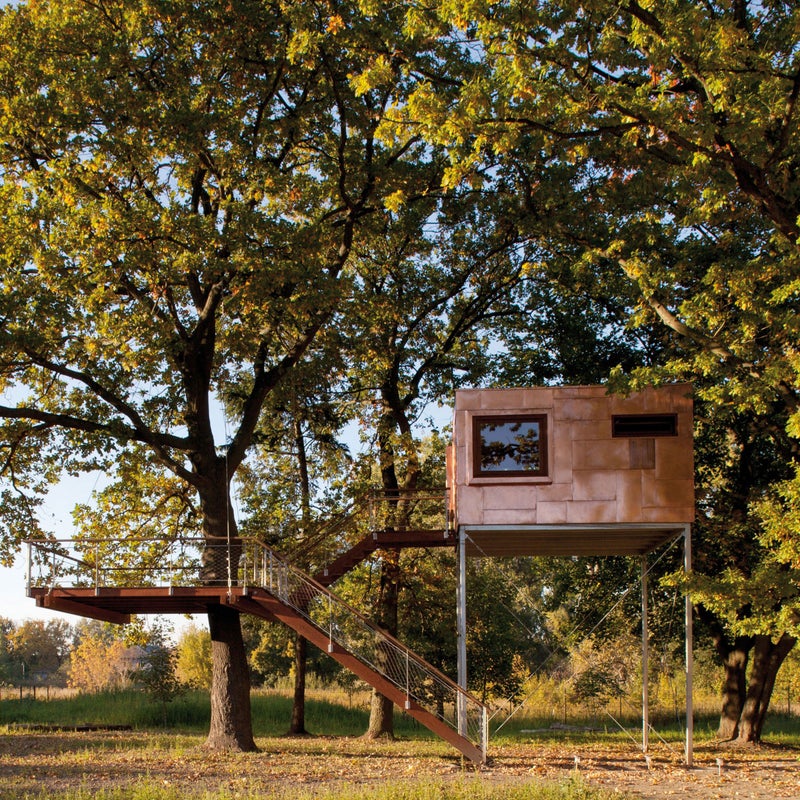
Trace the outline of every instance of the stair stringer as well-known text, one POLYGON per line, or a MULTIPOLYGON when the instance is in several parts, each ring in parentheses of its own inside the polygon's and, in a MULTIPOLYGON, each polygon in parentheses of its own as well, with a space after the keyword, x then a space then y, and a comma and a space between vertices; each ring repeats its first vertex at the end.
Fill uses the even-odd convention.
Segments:
POLYGON ((259 543, 259 553, 254 553, 252 581, 230 596, 229 604, 251 614, 278 620, 302 635, 381 693, 434 733, 447 741, 476 763, 484 763, 486 759, 488 720, 487 707, 438 670, 344 602, 324 586, 292 565, 268 547, 259 543))
POLYGON ((454 547, 457 541, 454 534, 447 530, 413 530, 377 530, 367 535, 331 562, 327 566, 314 576, 314 580, 327 587, 368 558, 377 550, 397 550, 416 547, 454 547))
POLYGON ((237 610, 267 619, 281 622, 305 638, 344 667, 378 691, 426 728, 450 744, 475 763, 482 764, 487 760, 482 750, 447 724, 429 712, 412 698, 406 695, 378 672, 336 643, 330 641, 327 634, 277 598, 265 591, 257 589, 246 596, 232 598, 232 604, 237 610))

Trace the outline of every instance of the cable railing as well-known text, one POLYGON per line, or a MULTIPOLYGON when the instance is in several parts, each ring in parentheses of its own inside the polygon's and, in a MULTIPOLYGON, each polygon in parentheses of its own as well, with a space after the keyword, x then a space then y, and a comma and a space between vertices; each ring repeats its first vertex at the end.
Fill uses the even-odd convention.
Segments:
POLYGON ((458 733, 486 755, 488 740, 488 716, 486 707, 457 684, 269 547, 254 538, 210 541, 197 536, 172 541, 137 539, 114 541, 95 539, 73 540, 33 540, 28 542, 27 586, 29 595, 32 587, 73 587, 94 588, 96 592, 107 587, 141 587, 222 586, 247 592, 249 588, 263 589, 315 627, 327 639, 329 652, 337 645, 394 686, 405 697, 407 710, 414 703, 458 733))

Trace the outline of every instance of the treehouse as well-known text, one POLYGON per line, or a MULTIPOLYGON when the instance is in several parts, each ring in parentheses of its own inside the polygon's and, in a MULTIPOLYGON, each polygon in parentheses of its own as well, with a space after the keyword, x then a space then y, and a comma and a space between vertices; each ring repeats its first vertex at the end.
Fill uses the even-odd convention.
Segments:
MULTIPOLYGON (((328 521, 306 546, 320 548, 316 575, 306 575, 294 562, 317 562, 308 552, 277 553, 262 538, 205 540, 183 537, 173 540, 29 541, 28 592, 43 607, 117 623, 129 622, 132 614, 199 613, 218 606, 282 623, 295 630, 477 764, 487 759, 489 709, 466 690, 467 593, 465 560, 470 556, 539 555, 641 556, 642 562, 643 749, 647 751, 647 553, 683 537, 687 570, 691 565, 690 524, 693 518, 692 404, 689 386, 679 385, 647 390, 628 397, 611 395, 601 386, 463 390, 456 393, 453 444, 448 453, 447 505, 443 494, 399 493, 369 497, 342 517, 328 521), (455 547, 458 558, 458 681, 451 680, 336 596, 329 586, 376 551, 410 548, 455 547), (212 557, 226 568, 225 580, 203 581, 203 565, 212 557)), ((687 696, 687 763, 691 764, 691 604, 686 599, 687 696)))
MULTIPOLYGON (((691 570, 691 523, 694 518, 692 403, 689 384, 651 388, 629 396, 609 394, 603 386, 574 386, 461 390, 456 392, 452 444, 447 458, 449 523, 458 540, 458 683, 467 686, 467 556, 639 556, 641 560, 642 628, 642 750, 646 753, 649 745, 648 670, 648 553, 683 539, 685 570, 691 570)), ((688 596, 685 601, 686 691, 686 764, 692 765, 692 610, 688 596)))
POLYGON ((609 395, 603 386, 570 386, 509 389, 469 389, 456 392, 453 442, 448 461, 448 489, 453 528, 465 532, 470 551, 487 555, 631 555, 648 553, 694 519, 692 401, 688 384, 647 389, 631 396, 609 395))

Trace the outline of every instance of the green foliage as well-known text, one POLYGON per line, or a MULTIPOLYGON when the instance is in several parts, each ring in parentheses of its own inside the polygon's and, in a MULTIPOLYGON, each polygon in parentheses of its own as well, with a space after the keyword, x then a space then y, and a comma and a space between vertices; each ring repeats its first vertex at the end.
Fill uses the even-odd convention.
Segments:
POLYGON ((780 610, 784 628, 800 639, 800 554, 800 515, 798 511, 798 500, 800 500, 800 477, 797 473, 793 478, 776 484, 765 498, 755 504, 755 512, 763 522, 763 532, 760 538, 761 545, 771 554, 783 580, 782 586, 769 586, 768 591, 773 597, 782 589, 783 595, 780 610))
POLYGON ((211 669, 211 639, 208 631, 192 625, 182 632, 177 645, 177 655, 175 667, 177 676, 182 683, 194 689, 210 689, 212 680, 211 669))
MULTIPOLYGON (((385 134, 380 124, 407 95, 417 76, 405 66, 401 9, 384 5, 364 14, 358 2, 342 4, 333 15, 301 3, 215 0, 143 3, 126 0, 106 7, 70 0, 7 6, 0 17, 0 320, 0 475, 9 491, 0 555, 7 559, 25 533, 25 516, 37 511, 34 497, 61 474, 101 470, 110 477, 91 508, 77 511, 84 535, 104 540, 109 532, 124 533, 129 544, 114 555, 152 567, 166 542, 189 529, 217 539, 237 534, 229 485, 259 437, 264 416, 282 412, 279 396, 319 335, 346 308, 356 281, 352 264, 355 251, 381 235, 400 198, 422 198, 439 183, 428 175, 433 152, 416 134, 385 134), (225 437, 220 441, 217 416, 225 417, 225 437), (158 538, 137 544, 133 531, 158 538)), ((229 694, 245 686, 245 665, 217 661, 216 678, 229 694)), ((445 42, 418 55, 418 65, 437 61, 445 42)), ((207 559, 199 580, 220 580, 220 568, 207 559)))
MULTIPOLYGON (((109 481, 76 513, 89 569, 115 560, 151 569, 163 559, 164 544, 188 531, 219 537, 237 526, 229 491, 234 473, 242 477, 247 530, 289 549, 310 544, 325 517, 374 484, 393 492, 442 483, 440 442, 422 443, 415 427, 426 407, 466 381, 596 382, 627 392, 653 382, 692 380, 697 398, 698 525, 695 597, 727 625, 728 634, 798 633, 800 370, 797 290, 800 285, 800 137, 797 124, 798 10, 790 3, 527 3, 339 4, 333 12, 303 3, 201 2, 91 4, 66 0, 14 5, 0 15, 0 479, 0 560, 8 562, 24 535, 45 535, 37 516, 44 491, 62 475, 102 469, 109 481), (352 466, 337 438, 354 418, 377 451, 352 466), (125 547, 103 545, 109 533, 127 538, 125 547), (226 419, 221 440, 213 409, 226 419)), ((438 558, 386 556, 349 579, 342 592, 382 600, 381 621, 394 628, 398 601, 407 613, 403 632, 445 668, 451 639, 438 558)), ((630 580, 631 564, 577 560, 558 568, 533 567, 541 592, 530 628, 545 641, 549 622, 588 606, 587 629, 630 580)), ((499 634, 497 604, 520 609, 508 587, 475 569, 480 607, 471 636, 485 670, 473 676, 487 695, 513 690, 521 677, 513 652, 537 660, 537 648, 499 634)), ((285 641, 263 628, 253 660, 264 676, 285 668, 285 641)), ((391 525, 410 526, 410 504, 397 503, 391 525)), ((297 551, 309 567, 324 563, 328 550, 297 551)), ((79 645, 102 653, 108 638, 94 634, 79 645)), ((614 625, 635 617, 626 597, 614 625)), ((655 627, 670 632, 675 614, 664 613, 655 627)), ((680 578, 655 589, 665 601, 680 578)))
POLYGON ((470 667, 469 673, 470 689, 486 702, 492 699, 501 700, 515 695, 530 672, 528 665, 542 657, 541 650, 531 634, 536 625, 530 621, 530 610, 517 602, 517 586, 487 560, 480 559, 469 565, 467 583, 469 623, 467 633, 467 656, 470 667))
POLYGON ((80 691, 91 693, 118 690, 126 687, 129 683, 135 660, 138 655, 138 649, 129 648, 119 639, 106 640, 100 636, 88 635, 70 652, 70 661, 68 685, 80 691))
MULTIPOLYGON (((352 91, 349 76, 364 73, 398 28, 397 12, 387 9, 365 19, 354 4, 340 10, 344 23, 330 39, 328 22, 295 3, 267 10, 259 3, 152 4, 122 3, 107 11, 70 2, 26 5, 4 11, 0 57, 3 214, 0 220, 5 248, 0 259, 4 474, 14 474, 14 490, 34 494, 61 470, 76 472, 100 466, 121 478, 104 494, 117 505, 146 493, 147 480, 156 481, 159 498, 125 522, 142 527, 149 510, 180 515, 194 492, 202 495, 201 515, 211 495, 223 492, 252 442, 264 401, 298 363, 318 332, 340 307, 351 286, 345 267, 353 247, 383 213, 381 199, 405 184, 408 168, 426 163, 426 150, 413 138, 379 140, 375 130, 383 114, 404 94, 407 78, 397 64, 381 74, 379 86, 352 91), (211 421, 212 398, 224 398, 233 433, 218 453, 211 421), (177 510, 158 508, 175 490, 164 470, 181 480, 177 510), (126 482, 124 453, 149 476, 126 482)), ((20 536, 14 516, 8 516, 9 536, 20 536)), ((161 520, 155 529, 162 535, 174 534, 161 520)), ((92 528, 104 520, 83 515, 92 528)))
POLYGON ((607 704, 609 700, 631 695, 632 685, 637 677, 637 663, 639 656, 635 642, 625 637, 620 637, 616 640, 610 640, 601 643, 589 638, 583 641, 571 655, 573 674, 571 682, 571 695, 579 703, 586 704, 591 708, 603 704, 607 704))
MULTIPOLYGON (((743 631, 777 637, 797 630, 796 531, 780 517, 792 504, 791 477, 796 468, 800 387, 797 366, 800 191, 795 177, 800 166, 800 128, 797 123, 797 7, 788 3, 599 3, 434 5, 428 13, 476 51, 475 65, 454 94, 435 95, 435 78, 420 87, 408 103, 409 118, 426 125, 429 137, 448 148, 454 165, 445 178, 452 185, 470 184, 480 175, 482 190, 515 194, 526 211, 520 225, 534 254, 527 274, 544 277, 554 296, 543 303, 542 318, 555 320, 554 332, 534 330, 537 338, 558 355, 528 357, 539 373, 570 381, 562 366, 575 365, 571 334, 580 324, 565 325, 557 311, 583 305, 598 323, 605 319, 617 340, 603 347, 584 347, 611 377, 611 388, 629 392, 649 383, 682 380, 693 381, 699 418, 697 568, 706 574, 695 581, 695 597, 727 624, 727 634, 743 631), (623 323, 633 336, 620 334, 623 323)), ((521 334, 509 326, 511 358, 504 374, 517 376, 521 334)))
POLYGON ((4 679, 17 684, 36 684, 63 685, 65 681, 65 670, 69 660, 72 631, 70 625, 62 620, 51 620, 47 622, 39 620, 27 620, 17 626, 7 620, 2 631, 2 650, 0 650, 0 663, 5 674, 4 679))

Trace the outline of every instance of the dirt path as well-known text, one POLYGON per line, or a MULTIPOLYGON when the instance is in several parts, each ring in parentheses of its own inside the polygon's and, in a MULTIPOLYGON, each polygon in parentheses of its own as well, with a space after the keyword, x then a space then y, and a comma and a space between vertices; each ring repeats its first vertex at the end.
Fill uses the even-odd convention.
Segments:
POLYGON ((493 748, 491 762, 477 773, 440 743, 420 742, 368 743, 358 739, 327 738, 258 740, 263 752, 255 754, 215 754, 201 748, 202 737, 131 732, 23 733, 0 734, 0 795, 4 798, 47 792, 49 796, 76 789, 95 790, 132 786, 143 780, 188 792, 200 785, 205 791, 224 790, 234 794, 293 787, 311 791, 345 784, 376 788, 387 781, 418 781, 478 780, 496 785, 542 780, 563 781, 578 771, 588 783, 648 800, 675 798, 745 800, 800 799, 800 748, 772 747, 743 751, 698 747, 692 770, 682 765, 681 752, 654 750, 649 763, 631 745, 557 745, 532 742, 493 748))
MULTIPOLYGON (((644 800, 665 800, 669 798, 691 798, 695 800, 709 800, 716 798, 759 800, 776 800, 780 798, 800 799, 800 751, 788 748, 762 748, 750 751, 702 748, 695 752, 694 766, 688 769, 682 762, 681 755, 667 751, 655 750, 648 761, 640 752, 604 747, 581 747, 567 753, 563 747, 531 755, 520 749, 519 761, 523 764, 530 760, 529 773, 558 781, 576 768, 588 783, 631 794, 644 800)), ((499 761, 500 770, 514 758, 506 747, 499 761)))

